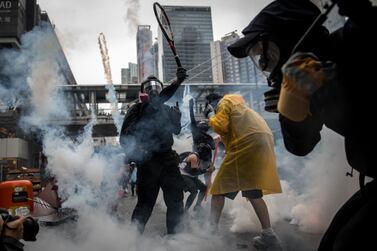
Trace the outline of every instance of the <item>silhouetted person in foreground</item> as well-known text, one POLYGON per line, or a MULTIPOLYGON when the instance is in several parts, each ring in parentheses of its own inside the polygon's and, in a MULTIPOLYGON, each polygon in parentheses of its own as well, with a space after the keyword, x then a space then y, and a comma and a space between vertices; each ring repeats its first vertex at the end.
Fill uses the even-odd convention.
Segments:
MULTIPOLYGON (((377 250, 376 234, 373 230, 377 224, 377 196, 375 146, 377 140, 376 125, 371 122, 375 112, 375 94, 371 89, 376 81, 376 65, 373 60, 377 58, 377 42, 375 33, 377 26, 377 9, 367 0, 338 0, 339 14, 349 17, 344 26, 330 34, 321 23, 315 26, 296 50, 297 54, 291 55, 293 49, 298 41, 320 13, 317 7, 309 1, 299 0, 279 0, 271 3, 261 11, 243 31, 245 36, 227 48, 237 58, 249 56, 260 70, 264 73, 276 93, 267 97, 268 102, 266 110, 278 110, 284 142, 288 151, 299 156, 304 156, 311 152, 321 138, 320 131, 324 125, 344 137, 346 157, 351 167, 359 172, 360 189, 339 209, 322 239, 318 250, 323 251, 356 250, 377 250), (365 176, 372 180, 365 185, 365 176), (272 103, 273 97, 278 101, 277 106, 272 103)), ((353 176, 353 170, 346 175, 353 176)))

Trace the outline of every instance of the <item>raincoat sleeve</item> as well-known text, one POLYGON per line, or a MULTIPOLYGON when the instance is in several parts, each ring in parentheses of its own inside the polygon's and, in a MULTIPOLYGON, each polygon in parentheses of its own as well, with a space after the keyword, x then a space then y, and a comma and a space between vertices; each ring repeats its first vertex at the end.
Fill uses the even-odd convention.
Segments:
POLYGON ((218 107, 216 111, 216 114, 209 119, 209 123, 215 132, 222 136, 227 134, 229 130, 229 123, 230 115, 232 107, 231 103, 227 100, 222 99, 219 103, 218 107))

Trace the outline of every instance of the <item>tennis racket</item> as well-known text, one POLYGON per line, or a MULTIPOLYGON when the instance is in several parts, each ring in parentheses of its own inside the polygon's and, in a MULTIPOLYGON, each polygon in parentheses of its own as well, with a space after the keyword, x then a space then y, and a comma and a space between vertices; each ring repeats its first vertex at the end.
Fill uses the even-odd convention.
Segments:
POLYGON ((157 2, 156 1, 153 5, 154 12, 158 23, 161 29, 163 34, 167 41, 171 49, 178 67, 182 67, 180 60, 175 47, 173 31, 172 31, 169 19, 165 11, 161 5, 157 2))

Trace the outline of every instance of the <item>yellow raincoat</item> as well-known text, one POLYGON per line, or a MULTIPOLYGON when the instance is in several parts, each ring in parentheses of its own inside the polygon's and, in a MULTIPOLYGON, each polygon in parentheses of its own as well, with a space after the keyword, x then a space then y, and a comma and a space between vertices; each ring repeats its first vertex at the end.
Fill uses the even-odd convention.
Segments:
POLYGON ((241 95, 225 95, 220 101, 216 110, 216 114, 210 118, 209 123, 213 130, 221 136, 226 149, 226 155, 210 189, 210 194, 214 195, 218 195, 232 192, 259 189, 265 194, 278 193, 282 192, 276 166, 276 160, 274 150, 274 145, 272 132, 263 118, 257 113, 247 106, 241 95))

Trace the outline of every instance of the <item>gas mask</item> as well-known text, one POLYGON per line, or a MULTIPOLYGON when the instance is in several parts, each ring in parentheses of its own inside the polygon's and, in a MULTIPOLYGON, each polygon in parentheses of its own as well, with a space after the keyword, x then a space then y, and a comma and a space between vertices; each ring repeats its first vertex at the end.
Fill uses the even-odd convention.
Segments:
POLYGON ((258 69, 264 74, 267 79, 268 85, 273 88, 264 94, 265 98, 265 110, 271 112, 277 112, 277 102, 279 97, 280 87, 281 82, 282 78, 280 67, 280 59, 281 57, 280 50, 276 43, 272 41, 267 38, 262 36, 261 40, 251 46, 248 51, 248 55, 258 69))
POLYGON ((158 97, 161 92, 163 88, 163 86, 161 82, 154 80, 150 80, 143 83, 142 84, 142 90, 139 94, 139 98, 141 102, 146 102, 155 98, 156 97, 158 97))

